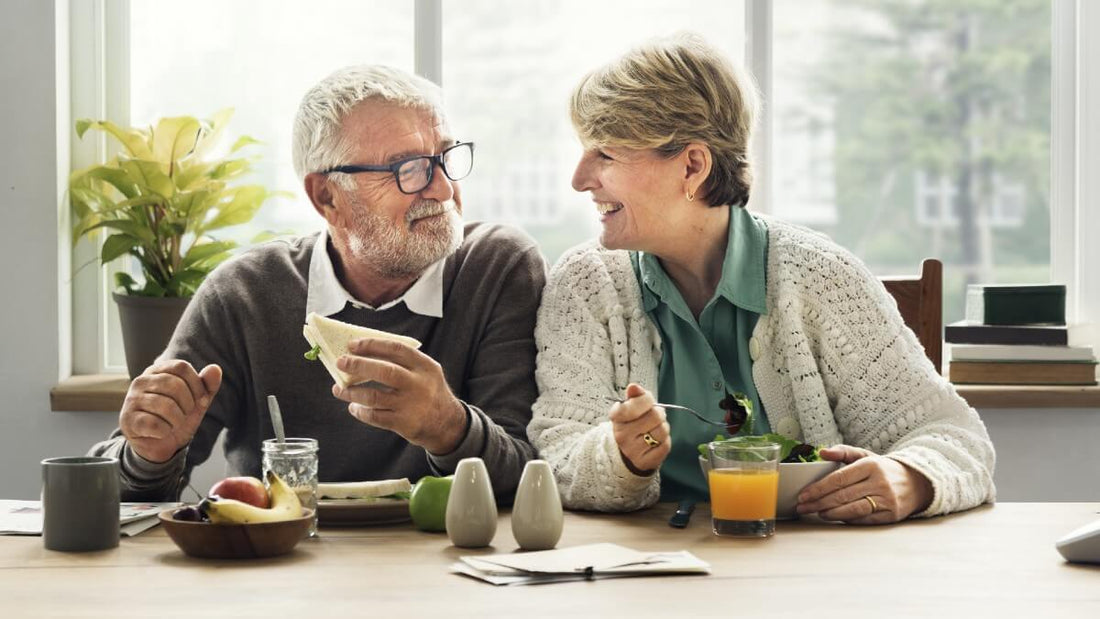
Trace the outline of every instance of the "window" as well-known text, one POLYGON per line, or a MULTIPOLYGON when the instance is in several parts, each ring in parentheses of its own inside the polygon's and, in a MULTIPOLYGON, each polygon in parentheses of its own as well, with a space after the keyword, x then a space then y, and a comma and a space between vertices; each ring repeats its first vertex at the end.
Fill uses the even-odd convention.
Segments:
POLYGON ((894 1, 856 3, 839 0, 781 0, 773 3, 774 177, 772 209, 778 216, 823 230, 881 274, 915 273, 924 257, 938 257, 945 262, 945 322, 962 319, 966 283, 1050 282, 1051 5, 1048 0, 961 1, 949 3, 894 1))
MULTIPOLYGON (((753 207, 823 231, 864 259, 876 273, 914 273, 923 257, 936 255, 945 261, 945 321, 962 318, 965 282, 1043 282, 1055 275, 1088 288, 1082 269, 1080 239, 1071 251, 1051 242, 1051 230, 1072 230, 1077 217, 1076 120, 1077 4, 1044 0, 847 2, 843 0, 708 0, 686 3, 675 0, 392 1, 328 0, 318 3, 192 0, 185 9, 153 0, 98 0, 71 5, 76 14, 92 5, 106 15, 94 44, 78 33, 80 17, 74 14, 73 60, 103 57, 100 91, 90 93, 74 81, 74 114, 142 124, 168 114, 209 115, 228 105, 237 109, 229 134, 247 134, 264 141, 253 180, 296 195, 268 203, 250 226, 226 232, 245 244, 260 231, 307 233, 323 225, 300 188, 289 159, 291 124, 300 97, 308 86, 339 66, 361 62, 383 62, 442 79, 455 136, 478 142, 475 172, 462 183, 467 218, 515 223, 534 235, 551 263, 568 247, 596 236, 598 223, 587 196, 573 191, 569 182, 580 151, 568 119, 568 95, 583 74, 649 37, 696 30, 734 59, 748 62, 765 95, 763 124, 757 132, 759 183, 753 207), (1052 200, 1051 193, 1071 194, 1072 199, 1052 200), (322 19, 325 28, 302 27, 322 19)), ((76 373, 123 370, 122 354, 104 276, 95 286, 73 282, 77 307, 96 307, 91 323, 74 311, 75 338, 99 344, 74 347, 76 373)), ((76 166, 104 153, 79 154, 76 166)), ((74 272, 88 257, 75 257, 74 272)))
POLYGON ((592 2, 585 0, 539 0, 531 3, 500 0, 466 0, 461 5, 443 4, 442 77, 455 130, 478 143, 475 173, 462 183, 465 212, 469 218, 514 223, 535 236, 548 260, 554 262, 567 248, 597 236, 599 224, 589 195, 576 193, 569 184, 581 151, 568 117, 568 101, 573 88, 584 74, 650 37, 669 35, 685 29, 698 32, 733 58, 744 59, 744 3, 710 0, 686 4, 677 0, 647 0, 592 2))

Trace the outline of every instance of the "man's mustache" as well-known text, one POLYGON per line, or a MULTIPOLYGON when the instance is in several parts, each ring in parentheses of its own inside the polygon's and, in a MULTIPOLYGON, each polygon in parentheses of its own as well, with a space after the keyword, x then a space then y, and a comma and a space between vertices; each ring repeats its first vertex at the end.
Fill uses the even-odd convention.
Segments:
POLYGON ((412 205, 407 212, 405 217, 406 223, 411 223, 419 219, 440 215, 450 210, 454 210, 456 204, 451 200, 444 202, 430 200, 422 200, 412 205))

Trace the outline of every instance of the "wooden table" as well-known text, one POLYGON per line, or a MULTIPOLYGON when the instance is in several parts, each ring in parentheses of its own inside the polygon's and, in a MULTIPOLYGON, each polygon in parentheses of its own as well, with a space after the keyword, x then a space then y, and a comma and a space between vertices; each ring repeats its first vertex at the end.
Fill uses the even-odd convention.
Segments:
POLYGON ((699 506, 688 529, 675 530, 665 524, 674 508, 669 503, 628 515, 568 514, 560 547, 607 541, 642 550, 689 550, 712 565, 712 575, 633 578, 533 586, 497 587, 450 573, 448 567, 460 555, 515 550, 507 516, 502 515, 493 548, 474 552, 452 548, 445 535, 420 533, 409 524, 357 529, 322 529, 319 539, 303 541, 290 556, 243 562, 198 561, 182 555, 159 527, 134 538, 123 538, 118 549, 81 555, 45 551, 39 537, 0 537, 0 617, 243 617, 532 617, 536 616, 611 617, 846 617, 1100 617, 1100 567, 1065 564, 1053 542, 1072 529, 1100 518, 1100 503, 1004 503, 950 516, 881 527, 856 527, 817 522, 780 523, 775 537, 765 540, 720 539, 711 533, 706 505, 699 506))

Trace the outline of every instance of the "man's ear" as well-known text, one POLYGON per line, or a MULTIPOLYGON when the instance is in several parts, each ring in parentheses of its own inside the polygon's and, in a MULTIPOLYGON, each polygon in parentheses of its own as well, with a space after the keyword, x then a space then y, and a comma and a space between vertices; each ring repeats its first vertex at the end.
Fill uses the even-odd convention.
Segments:
POLYGON ((336 213, 336 208, 334 204, 331 189, 327 175, 315 172, 306 175, 304 182, 304 187, 306 192, 310 199, 313 206, 317 212, 331 224, 335 223, 336 213))
POLYGON ((711 150, 703 143, 693 142, 687 145, 681 155, 685 165, 684 179, 685 183, 685 192, 693 195, 697 194, 708 177, 713 165, 711 150))

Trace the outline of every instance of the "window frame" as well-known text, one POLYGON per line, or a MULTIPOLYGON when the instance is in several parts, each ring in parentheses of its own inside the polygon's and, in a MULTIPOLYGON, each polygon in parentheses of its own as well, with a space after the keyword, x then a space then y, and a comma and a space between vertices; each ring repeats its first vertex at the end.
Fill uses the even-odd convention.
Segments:
MULTIPOLYGON (((1067 284, 1067 319, 1072 323, 1100 320, 1100 278, 1087 265, 1100 265, 1100 245, 1086 231, 1100 229, 1100 175, 1082 175, 1079 171, 1100 169, 1100 39, 1080 36, 1084 24, 1100 25, 1100 4, 1073 0, 1052 0, 1051 182, 1050 211, 1051 282, 1067 284)), ((69 37, 71 118, 104 118, 120 124, 129 124, 129 0, 69 0, 69 37)), ((115 308, 111 295, 114 268, 102 269, 95 264, 98 248, 84 239, 71 250, 71 304, 61 308, 61 319, 71 324, 71 364, 63 346, 61 357, 63 377, 82 374, 125 373, 125 365, 110 363, 110 352, 121 348, 115 308)), ((770 0, 745 0, 745 61, 755 78, 763 102, 752 149, 758 165, 751 205, 757 212, 770 213, 773 120, 768 103, 772 93, 772 8, 770 0)), ((442 0, 414 0, 414 64, 416 73, 442 85, 442 0)), ((61 127, 70 137, 71 169, 59 170, 60 178, 67 178, 71 170, 101 162, 110 155, 104 136, 92 132, 79 141, 70 127, 61 127)), ((1100 349, 1100 329, 1094 324, 1087 340, 1100 349)), ((70 231, 68 210, 63 208, 61 232, 70 231)))

